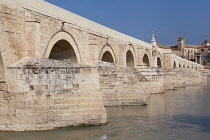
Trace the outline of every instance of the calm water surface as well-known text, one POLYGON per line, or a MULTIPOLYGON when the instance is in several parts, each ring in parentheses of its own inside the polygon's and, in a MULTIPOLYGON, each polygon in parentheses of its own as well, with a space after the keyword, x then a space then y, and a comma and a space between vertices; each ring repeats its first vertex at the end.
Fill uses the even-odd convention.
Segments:
POLYGON ((0 140, 107 140, 105 139, 112 140, 210 140, 210 83, 206 86, 200 87, 188 87, 185 89, 176 90, 172 91, 168 91, 164 94, 153 94, 150 98, 147 106, 111 107, 107 108, 108 118, 108 124, 103 126, 87 127, 62 128, 51 131, 31 132, 0 132, 0 140))

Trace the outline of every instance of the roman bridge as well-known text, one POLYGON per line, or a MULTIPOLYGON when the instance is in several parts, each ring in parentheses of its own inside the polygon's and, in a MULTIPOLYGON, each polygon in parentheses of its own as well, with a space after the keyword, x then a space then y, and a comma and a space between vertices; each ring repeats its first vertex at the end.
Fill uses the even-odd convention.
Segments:
MULTIPOLYGON (((71 62, 84 64, 95 65, 99 62, 106 62, 111 63, 117 65, 121 65, 126 66, 132 68, 178 68, 176 67, 184 68, 188 68, 192 69, 203 68, 199 65, 176 56, 171 53, 171 50, 158 48, 155 43, 151 44, 143 42, 143 43, 136 44, 129 41, 123 41, 119 39, 113 38, 111 36, 105 35, 100 36, 89 32, 84 32, 88 34, 82 38, 76 38, 78 34, 71 33, 72 28, 67 26, 65 30, 63 29, 53 34, 49 41, 42 51, 37 51, 38 58, 40 57, 58 60, 67 60, 71 62), (87 40, 83 42, 80 40, 87 40)), ((61 26, 64 28, 66 26, 61 26)))
POLYGON ((174 89, 190 85, 199 85, 205 83, 205 76, 197 69, 203 69, 202 65, 183 59, 173 54, 170 49, 162 49, 157 46, 154 35, 152 35, 151 44, 121 33, 69 12, 46 2, 42 0, 0 0, 0 130, 20 131, 31 130, 42 130, 51 129, 58 127, 84 125, 98 125, 106 122, 107 116, 105 106, 138 105, 146 104, 147 99, 151 93, 157 93, 164 92, 165 89, 174 89))
POLYGON ((81 64, 96 65, 99 61, 103 61, 133 68, 149 67, 156 68, 169 68, 178 67, 194 69, 198 68, 202 68, 202 66, 175 56, 171 52, 171 50, 158 48, 153 37, 152 43, 148 43, 131 37, 108 28, 55 6, 41 0, 36 1, 28 0, 30 1, 20 0, 1 0, 1 4, 2 10, 1 14, 2 18, 1 23, 1 53, 4 65, 6 67, 24 57, 28 57, 47 58, 59 60, 67 60, 81 64), (14 3, 17 3, 17 10, 11 10, 10 7, 14 5, 14 3), (6 6, 2 5, 7 2, 6 6))

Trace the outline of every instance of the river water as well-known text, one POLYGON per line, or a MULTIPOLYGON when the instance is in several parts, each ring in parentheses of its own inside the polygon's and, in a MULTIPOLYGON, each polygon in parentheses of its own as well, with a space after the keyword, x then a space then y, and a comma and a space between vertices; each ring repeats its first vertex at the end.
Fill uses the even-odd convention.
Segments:
POLYGON ((153 94, 149 99, 147 106, 135 106, 113 107, 107 107, 108 119, 108 124, 101 126, 86 127, 82 127, 62 128, 50 131, 30 132, 0 132, 0 140, 107 140, 174 140, 210 140, 210 84, 204 86, 198 86, 188 87, 184 89, 175 90, 167 91, 163 94, 153 94))

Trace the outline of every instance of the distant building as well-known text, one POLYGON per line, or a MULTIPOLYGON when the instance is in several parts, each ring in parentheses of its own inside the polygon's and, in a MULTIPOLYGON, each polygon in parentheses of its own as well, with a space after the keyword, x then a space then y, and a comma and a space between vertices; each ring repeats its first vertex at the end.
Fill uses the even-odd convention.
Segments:
POLYGON ((197 53, 195 53, 196 61, 196 62, 205 66, 206 66, 206 68, 210 66, 210 43, 207 39, 206 37, 206 39, 203 43, 201 47, 199 47, 197 53))
POLYGON ((164 45, 158 44, 158 45, 160 48, 171 49, 173 54, 174 54, 181 57, 191 61, 194 61, 205 66, 210 66, 210 43, 207 39, 207 37, 204 41, 203 44, 199 45, 193 45, 185 44, 185 41, 181 34, 180 36, 177 41, 178 41, 178 44, 172 45, 164 45))

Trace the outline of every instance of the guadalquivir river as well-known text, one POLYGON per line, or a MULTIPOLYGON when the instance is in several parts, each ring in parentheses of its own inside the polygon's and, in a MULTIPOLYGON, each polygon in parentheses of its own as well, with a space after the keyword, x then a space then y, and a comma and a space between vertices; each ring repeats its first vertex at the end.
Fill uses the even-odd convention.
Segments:
POLYGON ((107 107, 108 119, 108 124, 103 126, 85 127, 63 128, 58 129, 50 131, 30 132, 0 132, 0 140, 107 140, 105 139, 112 140, 210 140, 210 84, 204 86, 194 86, 183 89, 167 91, 163 94, 152 94, 148 102, 150 104, 146 106, 135 106, 113 107, 107 107))

